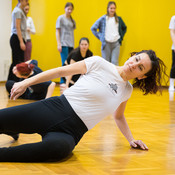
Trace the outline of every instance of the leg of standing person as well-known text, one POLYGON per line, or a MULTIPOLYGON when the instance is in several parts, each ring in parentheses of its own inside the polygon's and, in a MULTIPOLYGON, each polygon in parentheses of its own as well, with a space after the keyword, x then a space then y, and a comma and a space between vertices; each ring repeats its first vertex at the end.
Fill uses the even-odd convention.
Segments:
POLYGON ((108 61, 111 62, 111 53, 112 49, 111 44, 112 43, 106 42, 106 44, 104 48, 103 50, 102 48, 102 57, 108 61))
POLYGON ((117 40, 117 42, 112 43, 112 48, 111 59, 111 63, 113 63, 115 65, 119 65, 119 61, 118 61, 120 50, 120 44, 117 40))
POLYGON ((7 133, 9 132, 14 134, 19 133, 23 133, 27 134, 38 133, 43 137, 41 142, 26 144, 18 146, 6 148, 0 148, 0 161, 25 162, 33 162, 55 160, 60 160, 66 157, 71 153, 75 146, 87 130, 87 127, 83 123, 77 116, 63 95, 60 97, 54 97, 44 100, 24 105, 8 108, 0 110, 0 133, 7 133))
POLYGON ((24 52, 24 62, 25 62, 31 59, 32 45, 31 39, 30 41, 29 39, 26 43, 26 50, 24 52))
POLYGON ((13 80, 17 82, 18 80, 19 82, 19 78, 14 75, 12 71, 13 67, 17 65, 16 64, 23 62, 24 62, 24 52, 20 47, 20 43, 17 35, 15 34, 13 34, 10 39, 10 44, 12 51, 12 63, 9 70, 8 80, 13 80))
POLYGON ((68 54, 75 48, 72 47, 68 47, 68 54))
MULTIPOLYGON (((62 52, 60 53, 61 55, 62 67, 64 64, 64 63, 66 60, 68 56, 69 52, 69 50, 67 46, 62 46, 62 52)), ((60 83, 61 84, 65 83, 64 79, 62 77, 60 83)))
POLYGON ((173 49, 172 52, 172 65, 170 73, 170 82, 169 91, 174 91, 175 89, 174 88, 175 74, 175 53, 173 49))

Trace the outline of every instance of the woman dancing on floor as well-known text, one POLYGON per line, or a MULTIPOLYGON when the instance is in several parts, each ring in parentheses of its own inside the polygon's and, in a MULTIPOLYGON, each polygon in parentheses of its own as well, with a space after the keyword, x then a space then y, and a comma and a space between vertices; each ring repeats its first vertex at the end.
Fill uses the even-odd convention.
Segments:
POLYGON ((90 57, 84 60, 70 65, 49 70, 41 73, 35 76, 15 84, 11 92, 11 99, 16 99, 24 93, 27 88, 32 85, 50 80, 59 77, 63 77, 76 74, 82 74, 78 81, 72 86, 64 91, 63 95, 59 97, 53 97, 33 103, 4 109, 0 110, 0 132, 3 133, 10 132, 15 134, 20 133, 32 134, 37 133, 42 136, 42 141, 36 143, 32 143, 6 148, 0 148, 0 161, 29 162, 53 161, 57 161, 67 157, 73 150, 85 133, 92 128, 105 117, 113 113, 115 121, 121 131, 128 141, 131 147, 147 150, 149 148, 140 140, 135 140, 132 135, 124 115, 124 112, 127 102, 131 95, 133 87, 127 80, 135 79, 134 84, 138 86, 145 94, 156 93, 161 85, 160 81, 163 73, 165 73, 165 65, 156 55, 154 51, 150 50, 143 50, 130 57, 123 66, 116 66, 109 62, 98 56, 90 57))

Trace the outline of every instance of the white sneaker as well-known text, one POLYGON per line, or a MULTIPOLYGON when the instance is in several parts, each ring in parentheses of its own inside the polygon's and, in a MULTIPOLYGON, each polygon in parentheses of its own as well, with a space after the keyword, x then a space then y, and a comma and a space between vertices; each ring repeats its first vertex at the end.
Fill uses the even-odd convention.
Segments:
POLYGON ((174 87, 170 86, 168 90, 171 91, 175 91, 174 87))

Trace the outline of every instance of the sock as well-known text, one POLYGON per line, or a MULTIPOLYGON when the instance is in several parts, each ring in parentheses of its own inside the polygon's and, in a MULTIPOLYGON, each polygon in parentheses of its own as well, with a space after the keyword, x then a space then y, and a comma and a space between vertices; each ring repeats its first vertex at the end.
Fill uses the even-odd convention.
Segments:
POLYGON ((174 78, 170 78, 170 84, 169 89, 173 90, 174 88, 174 81, 175 79, 174 78))

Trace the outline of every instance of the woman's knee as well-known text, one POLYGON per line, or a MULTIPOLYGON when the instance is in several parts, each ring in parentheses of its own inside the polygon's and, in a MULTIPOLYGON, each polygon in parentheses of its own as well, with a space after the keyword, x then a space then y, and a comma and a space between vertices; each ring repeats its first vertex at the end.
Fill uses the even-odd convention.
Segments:
POLYGON ((45 153, 47 154, 49 159, 54 160, 60 160, 65 158, 69 155, 70 155, 73 150, 75 146, 75 142, 72 136, 68 135, 69 134, 59 133, 59 134, 57 133, 56 135, 52 133, 52 136, 48 139, 49 138, 43 139, 43 142, 46 147, 47 152, 45 153))

